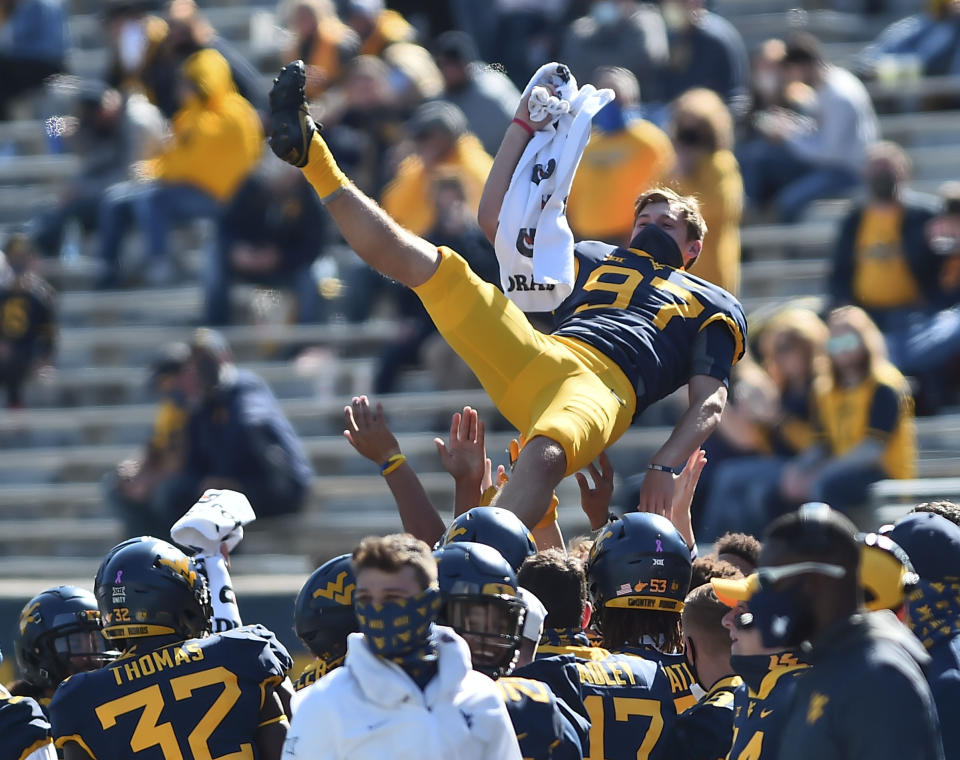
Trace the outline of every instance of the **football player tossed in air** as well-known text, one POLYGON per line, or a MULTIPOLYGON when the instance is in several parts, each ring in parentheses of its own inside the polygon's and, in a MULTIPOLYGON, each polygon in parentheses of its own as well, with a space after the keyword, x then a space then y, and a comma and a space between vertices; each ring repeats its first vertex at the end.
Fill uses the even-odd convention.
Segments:
MULTIPOLYGON (((563 544, 550 499, 560 479, 585 467, 625 432, 638 412, 686 384, 690 405, 663 446, 654 455, 639 497, 641 510, 665 514, 671 505, 675 474, 716 427, 725 404, 730 370, 743 354, 747 327, 742 308, 733 295, 688 273, 700 252, 706 226, 695 199, 662 188, 646 192, 637 199, 635 222, 629 248, 584 241, 574 247, 578 274, 571 294, 555 310, 556 331, 549 335, 536 330, 517 306, 493 286, 478 278, 455 251, 435 246, 400 227, 343 175, 309 114, 304 97, 305 67, 299 60, 282 68, 271 92, 270 148, 282 159, 301 168, 352 249, 371 267, 414 290, 447 342, 467 362, 500 411, 527 441, 498 503, 514 511, 533 531, 540 549, 563 544)), ((552 128, 549 117, 534 123, 522 101, 496 156, 480 203, 479 222, 490 240, 495 238, 500 208, 516 166, 536 130, 552 128)))

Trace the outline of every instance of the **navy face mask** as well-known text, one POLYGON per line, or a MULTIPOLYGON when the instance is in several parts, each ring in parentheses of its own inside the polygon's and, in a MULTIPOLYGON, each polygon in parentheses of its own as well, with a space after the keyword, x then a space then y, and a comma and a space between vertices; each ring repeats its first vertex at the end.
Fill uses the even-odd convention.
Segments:
POLYGON ((608 133, 622 130, 626 125, 626 119, 620 104, 615 101, 611 101, 598 111, 593 118, 593 124, 602 131, 608 133))
POLYGON ((658 262, 679 269, 683 268, 684 264, 680 248, 674 239, 665 231, 655 224, 649 223, 638 232, 630 242, 630 248, 641 250, 649 254, 658 262))
POLYGON ((808 601, 797 587, 779 591, 768 589, 760 589, 750 597, 750 609, 754 617, 754 622, 761 634, 763 645, 768 648, 785 649, 795 648, 810 638, 815 629, 815 620, 808 601))

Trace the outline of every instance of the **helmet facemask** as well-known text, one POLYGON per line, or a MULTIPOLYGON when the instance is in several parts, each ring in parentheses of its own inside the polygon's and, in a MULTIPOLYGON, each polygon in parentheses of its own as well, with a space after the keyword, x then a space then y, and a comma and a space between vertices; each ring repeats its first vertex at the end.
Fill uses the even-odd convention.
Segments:
POLYGON ((507 596, 485 596, 461 594, 451 594, 447 598, 445 623, 451 627, 466 640, 469 645, 474 669, 494 678, 509 674, 516 665, 526 613, 526 608, 518 598, 507 596))

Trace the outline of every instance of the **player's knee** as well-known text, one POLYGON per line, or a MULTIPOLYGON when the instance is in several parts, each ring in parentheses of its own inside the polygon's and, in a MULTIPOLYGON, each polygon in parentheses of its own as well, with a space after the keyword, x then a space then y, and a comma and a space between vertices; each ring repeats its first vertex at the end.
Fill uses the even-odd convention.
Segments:
MULTIPOLYGON (((524 466, 529 466, 541 473, 544 477, 558 481, 564 476, 566 469, 566 455, 562 446, 555 441, 544 436, 537 436, 529 441, 524 447, 520 455, 524 466)), ((518 465, 522 464, 518 459, 518 465)))

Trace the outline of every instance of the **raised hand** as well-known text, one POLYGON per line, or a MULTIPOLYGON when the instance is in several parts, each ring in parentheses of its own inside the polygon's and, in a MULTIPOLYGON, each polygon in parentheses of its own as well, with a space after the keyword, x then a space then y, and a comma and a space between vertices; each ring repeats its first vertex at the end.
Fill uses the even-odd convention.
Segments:
POLYGON ((400 453, 399 443, 386 422, 382 404, 378 402, 372 409, 366 395, 352 398, 351 405, 344 408, 344 416, 346 427, 343 434, 358 453, 380 466, 384 464, 392 455, 400 453))
POLYGON ((452 415, 448 444, 438 437, 434 440, 444 468, 456 481, 475 482, 479 492, 484 479, 487 464, 484 441, 484 425, 477 411, 466 405, 461 412, 457 412, 452 415))
POLYGON ((588 517, 592 530, 596 530, 606 523, 609 513, 609 508, 614 486, 614 469, 606 453, 602 452, 596 462, 590 464, 588 470, 593 481, 592 488, 584 472, 578 472, 575 476, 579 486, 581 495, 581 508, 588 517))

